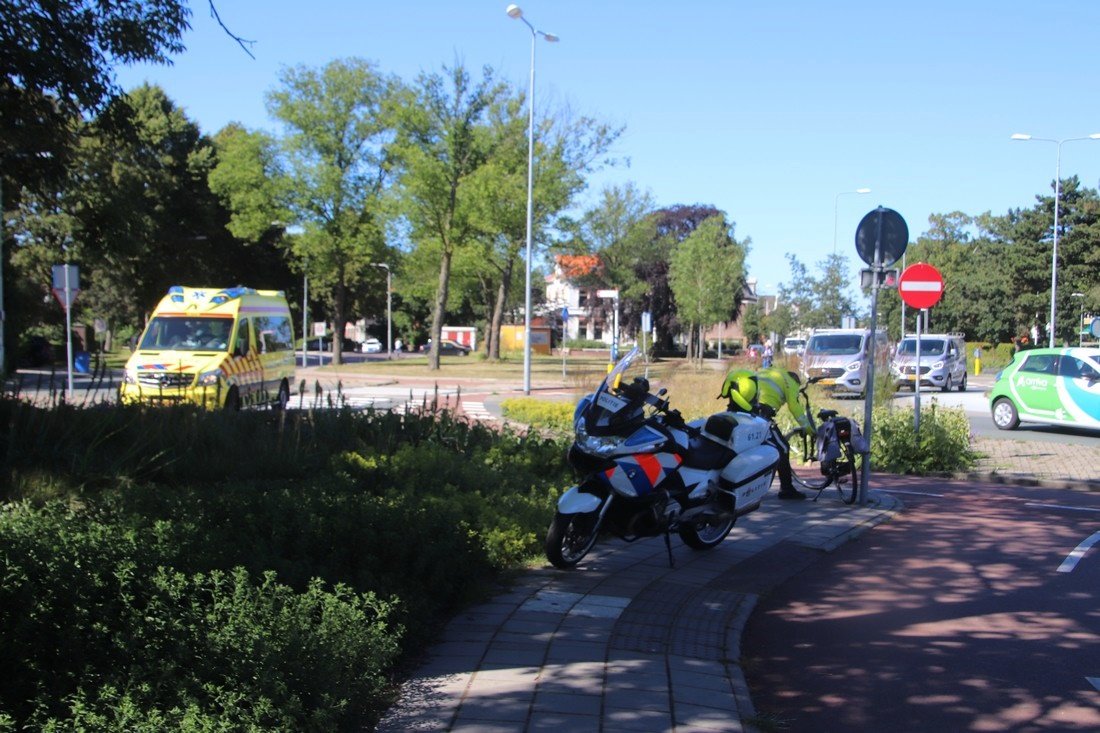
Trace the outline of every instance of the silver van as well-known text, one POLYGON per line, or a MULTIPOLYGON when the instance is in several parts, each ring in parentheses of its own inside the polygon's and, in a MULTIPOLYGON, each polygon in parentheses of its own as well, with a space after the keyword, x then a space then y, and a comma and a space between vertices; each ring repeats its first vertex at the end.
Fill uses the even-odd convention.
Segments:
MULTIPOLYGON (((963 334, 921 334, 920 344, 919 384, 923 387, 937 388, 945 392, 955 388, 962 393, 967 387, 966 346, 963 334)), ((899 343, 889 367, 896 385, 914 388, 918 381, 917 340, 915 336, 907 336, 899 343)))
POLYGON ((811 332, 802 356, 802 373, 805 378, 819 378, 819 384, 825 385, 836 392, 863 395, 867 382, 867 365, 872 355, 877 354, 884 369, 889 345, 885 331, 879 330, 872 344, 870 329, 817 329, 811 332))

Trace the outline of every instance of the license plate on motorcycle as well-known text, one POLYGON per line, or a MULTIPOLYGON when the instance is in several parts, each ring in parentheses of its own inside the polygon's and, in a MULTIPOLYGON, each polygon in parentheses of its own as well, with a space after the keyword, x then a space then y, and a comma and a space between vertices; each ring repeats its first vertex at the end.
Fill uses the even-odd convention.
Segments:
POLYGON ((606 392, 602 392, 597 399, 597 404, 601 407, 612 413, 616 413, 625 407, 630 403, 606 392))

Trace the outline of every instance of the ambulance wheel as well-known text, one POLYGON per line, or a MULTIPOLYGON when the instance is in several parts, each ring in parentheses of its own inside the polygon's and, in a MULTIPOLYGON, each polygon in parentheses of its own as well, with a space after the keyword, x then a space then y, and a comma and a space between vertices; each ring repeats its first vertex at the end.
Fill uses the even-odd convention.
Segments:
POLYGON ((679 531, 680 536, 684 543, 695 550, 707 550, 719 545, 731 531, 735 523, 735 516, 727 519, 713 523, 701 523, 697 525, 690 525, 682 527, 679 531))
POLYGON ((232 387, 228 393, 223 408, 224 410, 234 412, 239 411, 241 406, 239 392, 236 387, 232 387))
POLYGON ((276 400, 273 404, 274 410, 284 411, 287 409, 290 399, 290 394, 288 382, 284 379, 280 385, 276 400))

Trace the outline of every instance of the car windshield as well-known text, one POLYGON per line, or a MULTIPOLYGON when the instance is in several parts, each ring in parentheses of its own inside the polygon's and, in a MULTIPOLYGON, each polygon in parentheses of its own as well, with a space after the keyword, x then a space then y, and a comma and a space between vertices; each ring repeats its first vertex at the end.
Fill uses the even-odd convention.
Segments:
POLYGON ((863 334, 820 334, 812 337, 806 348, 807 352, 819 354, 851 354, 858 353, 862 350, 863 334))
MULTIPOLYGON (((926 339, 922 338, 920 341, 920 351, 922 355, 931 355, 942 354, 946 348, 946 342, 942 339, 926 339)), ((897 355, 915 356, 917 352, 917 342, 915 338, 913 339, 905 339, 899 345, 897 351, 897 355)))
POLYGON ((192 351, 227 351, 233 320, 227 317, 171 316, 156 316, 148 325, 138 348, 145 350, 159 350, 170 349, 192 351))

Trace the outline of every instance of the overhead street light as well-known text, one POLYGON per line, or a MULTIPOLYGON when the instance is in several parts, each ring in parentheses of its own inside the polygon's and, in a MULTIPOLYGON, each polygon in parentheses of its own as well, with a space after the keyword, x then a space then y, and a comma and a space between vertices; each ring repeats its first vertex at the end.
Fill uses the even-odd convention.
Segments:
POLYGON ((540 35, 548 42, 556 42, 560 39, 556 35, 536 29, 523 15, 522 9, 517 4, 509 4, 505 10, 509 17, 523 22, 531 32, 530 79, 529 85, 528 156, 527 200, 526 205, 526 230, 524 344, 523 390, 525 395, 529 395, 531 390, 531 315, 532 309, 531 296, 532 244, 533 210, 533 168, 535 61, 536 40, 540 35))
POLYGON ((849 194, 867 194, 871 192, 871 188, 860 188, 853 191, 846 191, 838 193, 834 198, 834 231, 833 252, 834 256, 836 254, 837 238, 838 208, 838 201, 841 196, 849 194))
POLYGON ((1049 338, 1049 348, 1055 348, 1056 318, 1057 268, 1057 258, 1059 231, 1060 192, 1060 167, 1061 147, 1065 142, 1085 140, 1100 140, 1100 133, 1094 133, 1087 136, 1062 139, 1037 138, 1027 134, 1017 133, 1011 135, 1011 140, 1026 141, 1043 141, 1057 144, 1056 176, 1055 181, 1053 246, 1052 251, 1049 338))

